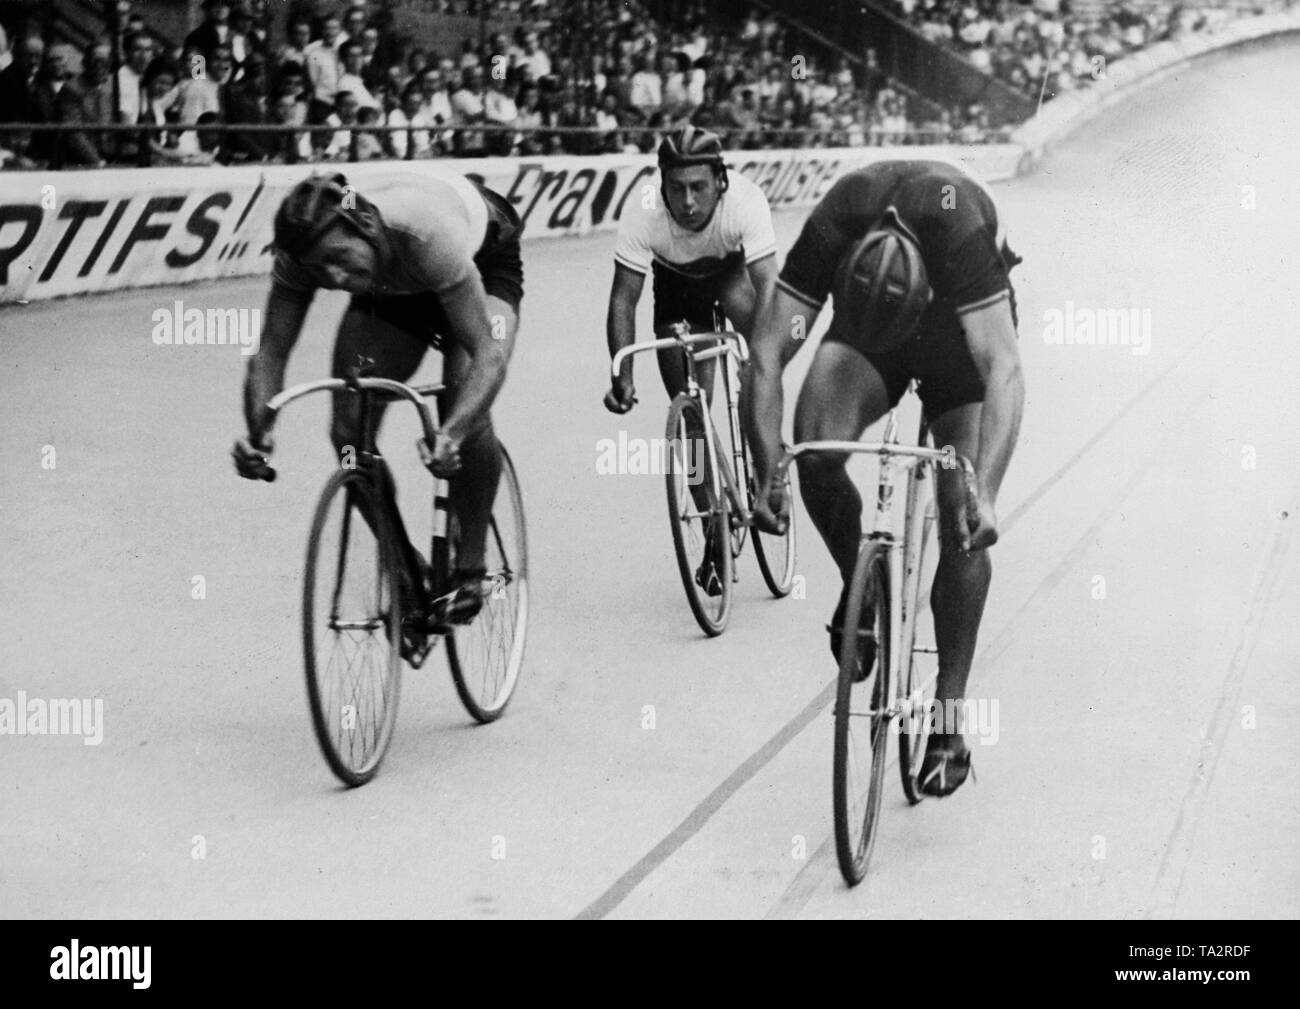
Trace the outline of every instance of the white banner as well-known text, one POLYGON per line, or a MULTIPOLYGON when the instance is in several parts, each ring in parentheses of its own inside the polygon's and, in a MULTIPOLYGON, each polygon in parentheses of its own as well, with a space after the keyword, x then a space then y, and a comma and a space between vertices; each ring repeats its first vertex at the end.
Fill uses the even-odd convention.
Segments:
MULTIPOLYGON (((0 174, 0 304, 84 293, 269 273, 272 258, 270 246, 274 213, 289 187, 313 171, 341 171, 365 193, 365 179, 400 171, 434 175, 454 170, 476 178, 509 200, 525 223, 525 239, 585 234, 615 227, 627 200, 658 184, 652 155, 605 155, 590 157, 503 158, 297 166, 128 169, 0 174)), ((1022 151, 1017 145, 735 151, 728 156, 732 170, 753 180, 766 193, 774 210, 814 205, 843 173, 873 161, 910 158, 958 161, 986 182, 1013 176, 1022 151)))

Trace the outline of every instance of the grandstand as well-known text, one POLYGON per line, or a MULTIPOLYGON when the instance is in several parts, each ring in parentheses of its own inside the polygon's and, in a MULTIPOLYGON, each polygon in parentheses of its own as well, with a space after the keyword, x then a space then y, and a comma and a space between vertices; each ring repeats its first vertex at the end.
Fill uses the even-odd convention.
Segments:
POLYGON ((719 130, 734 148, 864 146, 997 141, 1057 94, 1091 86, 1099 66, 1179 32, 1211 30, 1225 19, 1278 9, 1280 0, 1170 3, 1166 0, 886 0, 870 4, 739 3, 690 0, 467 0, 375 0, 359 3, 250 0, 53 0, 0 0, 0 126, 0 163, 9 168, 315 161, 650 150, 660 132, 689 121, 719 130))

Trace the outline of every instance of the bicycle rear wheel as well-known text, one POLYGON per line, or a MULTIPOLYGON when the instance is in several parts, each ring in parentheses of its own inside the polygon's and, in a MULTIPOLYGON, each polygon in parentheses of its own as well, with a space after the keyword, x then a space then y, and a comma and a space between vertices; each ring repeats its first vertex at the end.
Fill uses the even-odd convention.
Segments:
POLYGON ((308 541, 303 602, 303 641, 309 702, 316 737, 330 769, 348 786, 362 785, 374 776, 392 738, 400 690, 401 604, 396 546, 369 475, 356 470, 339 470, 331 476, 320 497, 308 541))
POLYGON ((726 493, 716 490, 720 485, 713 454, 704 443, 694 443, 691 432, 706 432, 700 403, 683 392, 672 400, 666 427, 666 441, 670 455, 665 476, 669 517, 680 575, 691 611, 702 630, 710 636, 717 636, 725 630, 731 606, 734 559, 731 547, 730 510, 726 493), (707 582, 709 572, 706 564, 711 556, 714 573, 721 585, 721 595, 710 596, 701 581, 707 582))
POLYGON ((468 713, 482 724, 501 717, 517 685, 524 654, 529 607, 527 542, 522 494, 511 459, 501 445, 501 475, 488 532, 482 609, 470 625, 455 628, 447 640, 449 661, 456 690, 468 713))
POLYGON ((796 566, 795 509, 790 478, 787 472, 784 485, 785 498, 789 505, 789 519, 785 534, 778 536, 763 532, 754 527, 754 546, 761 573, 767 586, 774 596, 781 599, 790 593, 796 566))
POLYGON ((886 710, 890 702, 890 590, 887 549, 879 542, 868 543, 858 556, 842 625, 847 629, 860 627, 863 613, 869 615, 877 640, 875 666, 858 674, 856 635, 843 634, 835 711, 833 798, 836 850, 841 873, 850 887, 863 880, 874 842, 883 785, 888 736, 886 710))

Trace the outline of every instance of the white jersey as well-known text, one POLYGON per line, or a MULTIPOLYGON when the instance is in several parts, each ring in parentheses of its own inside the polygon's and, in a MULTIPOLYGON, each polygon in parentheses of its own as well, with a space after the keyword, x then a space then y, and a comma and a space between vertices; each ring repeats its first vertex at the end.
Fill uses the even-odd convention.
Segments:
POLYGON ((621 216, 615 251, 615 262, 639 274, 646 274, 654 264, 694 279, 704 279, 717 274, 741 258, 747 265, 776 254, 776 241, 769 204, 763 192, 750 180, 735 173, 729 173, 729 188, 723 193, 709 223, 699 232, 679 226, 672 218, 660 195, 656 192, 652 208, 635 199, 628 201, 621 216))

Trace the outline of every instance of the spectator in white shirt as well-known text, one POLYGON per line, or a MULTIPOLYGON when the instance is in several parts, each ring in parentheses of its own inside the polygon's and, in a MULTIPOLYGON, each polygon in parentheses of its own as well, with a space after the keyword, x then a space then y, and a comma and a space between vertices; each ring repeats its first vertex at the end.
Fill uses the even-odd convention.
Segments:
POLYGON ((828 108, 838 97, 838 89, 824 79, 824 75, 820 70, 809 76, 813 81, 810 97, 813 108, 828 108))
POLYGON ((339 89, 338 82, 343 71, 336 47, 338 43, 341 26, 338 15, 329 15, 324 21, 322 38, 309 44, 306 51, 306 70, 316 100, 333 103, 339 89))
MULTIPOLYGON (((479 65, 475 64, 462 69, 462 87, 454 92, 451 98, 451 104, 457 125, 482 123, 484 119, 484 105, 483 72, 479 65)), ((457 134, 458 153, 468 156, 477 156, 483 154, 484 136, 480 131, 462 131, 457 134)))
POLYGON ((686 75, 682 63, 689 65, 686 57, 681 54, 665 54, 660 61, 662 85, 661 89, 663 109, 672 117, 677 117, 687 112, 689 108, 689 100, 686 75))
POLYGON ((361 41, 349 40, 340 46, 340 54, 344 72, 339 76, 337 90, 350 92, 356 100, 359 108, 379 108, 379 103, 371 93, 362 79, 364 56, 361 41))
MULTIPOLYGON (((445 75, 441 69, 430 66, 425 69, 414 84, 418 86, 422 99, 423 112, 431 126, 450 127, 455 124, 455 117, 445 75)), ((446 129, 436 133, 434 142, 440 153, 450 152, 453 139, 452 130, 446 129)))
POLYGON ((545 153, 545 139, 540 129, 546 125, 546 119, 540 108, 538 88, 534 85, 522 85, 519 90, 517 100, 519 112, 516 122, 520 129, 519 153, 523 155, 536 155, 545 153))
POLYGON ((328 141, 322 151, 322 158, 329 160, 347 160, 350 154, 352 137, 351 127, 357 124, 358 105, 355 96, 345 91, 338 91, 335 97, 334 110, 325 120, 325 124, 334 128, 333 132, 327 133, 323 131, 317 135, 327 137, 328 141))
POLYGON ((516 58, 516 65, 528 64, 532 66, 535 78, 539 80, 551 74, 552 70, 552 63, 548 54, 539 48, 539 36, 537 31, 531 29, 523 33, 522 42, 522 51, 516 58))
MULTIPOLYGON (((493 76, 489 79, 483 101, 485 118, 488 123, 503 126, 514 126, 518 115, 518 109, 512 97, 506 92, 504 83, 493 76)), ((487 137, 488 154, 508 155, 514 147, 517 138, 513 132, 495 131, 487 137)))
POLYGON ((639 68, 632 78, 631 98, 630 104, 643 120, 662 106, 662 82, 659 75, 654 72, 650 57, 643 53, 639 58, 639 68))
POLYGON ((125 43, 126 60, 119 69, 118 75, 119 89, 119 115, 122 122, 133 124, 137 122, 145 108, 145 98, 143 92, 142 78, 153 57, 153 41, 146 35, 139 33, 128 36, 125 43))
POLYGON ((223 111, 222 98, 222 89, 231 79, 233 68, 232 50, 228 44, 222 44, 213 49, 206 64, 201 55, 194 52, 187 53, 184 65, 190 72, 182 80, 177 89, 176 104, 180 122, 187 125, 196 124, 204 113, 212 112, 221 115, 223 111))
POLYGON ((388 125, 404 127, 401 131, 389 133, 389 145, 394 156, 398 158, 425 158, 430 156, 432 151, 429 127, 432 123, 428 115, 420 88, 413 82, 402 92, 399 108, 389 114, 388 125))

